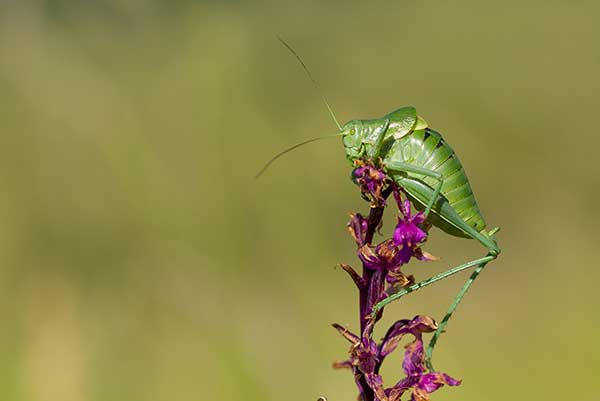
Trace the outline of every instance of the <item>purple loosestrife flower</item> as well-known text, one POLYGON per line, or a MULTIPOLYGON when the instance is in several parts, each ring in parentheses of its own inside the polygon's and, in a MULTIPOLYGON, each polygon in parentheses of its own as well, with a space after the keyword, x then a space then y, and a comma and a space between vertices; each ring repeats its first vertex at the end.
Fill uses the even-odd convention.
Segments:
POLYGON ((384 206, 386 202, 382 194, 382 192, 386 184, 387 177, 385 173, 370 162, 366 162, 358 160, 354 163, 358 166, 352 171, 352 177, 354 181, 359 187, 364 197, 375 205, 380 205, 384 206))

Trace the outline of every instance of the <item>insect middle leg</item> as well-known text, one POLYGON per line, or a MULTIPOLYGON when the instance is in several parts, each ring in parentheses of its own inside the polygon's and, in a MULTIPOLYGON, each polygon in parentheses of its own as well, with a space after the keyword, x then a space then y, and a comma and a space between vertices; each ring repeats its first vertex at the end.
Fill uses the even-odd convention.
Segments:
POLYGON ((372 152, 368 152, 368 156, 371 160, 379 156, 384 143, 385 135, 390 123, 390 119, 385 119, 382 124, 375 129, 372 135, 375 139, 375 141, 372 152))

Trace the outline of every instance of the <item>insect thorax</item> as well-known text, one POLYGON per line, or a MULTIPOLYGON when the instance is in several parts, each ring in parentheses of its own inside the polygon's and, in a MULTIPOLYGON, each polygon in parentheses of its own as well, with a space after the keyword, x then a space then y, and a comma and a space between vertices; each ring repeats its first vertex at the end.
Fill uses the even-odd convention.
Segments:
POLYGON ((372 154, 376 143, 381 132, 381 127, 385 125, 385 121, 381 119, 371 119, 361 120, 357 119, 347 122, 342 129, 343 141, 346 153, 347 160, 352 164, 359 159, 363 159, 372 154))

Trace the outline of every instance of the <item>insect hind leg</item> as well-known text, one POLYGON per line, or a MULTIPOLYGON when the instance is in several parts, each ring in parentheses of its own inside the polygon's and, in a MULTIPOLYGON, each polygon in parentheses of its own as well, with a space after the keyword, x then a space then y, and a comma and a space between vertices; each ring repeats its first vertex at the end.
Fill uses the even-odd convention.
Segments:
MULTIPOLYGON (((436 212, 444 217, 454 226, 462 231, 468 236, 480 242, 488 251, 488 255, 483 258, 474 260, 465 264, 449 270, 435 277, 445 278, 467 267, 477 266, 454 299, 434 334, 426 351, 426 363, 429 370, 433 371, 431 359, 434 347, 457 307, 475 280, 488 263, 497 258, 500 250, 493 235, 498 229, 493 229, 488 233, 480 232, 471 226, 443 199, 436 212)), ((422 203, 427 204, 426 213, 430 211, 432 206, 440 199, 440 192, 443 182, 443 178, 439 178, 440 184, 435 190, 416 179, 400 177, 394 177, 395 181, 406 189, 422 203)), ((437 178, 433 171, 401 163, 386 163, 389 171, 404 172, 411 172, 437 178)), ((432 279, 426 280, 427 284, 432 283, 432 279)), ((398 294, 395 299, 402 295, 398 294)), ((392 301, 392 297, 387 302, 392 301)))
MULTIPOLYGON (((434 371, 432 360, 431 362, 433 350, 439 338, 444 331, 449 321, 462 299, 466 294, 473 283, 486 266, 489 263, 497 258, 497 256, 490 253, 486 261, 479 263, 454 299, 444 316, 430 341, 430 342, 425 353, 426 365, 430 371, 434 371)), ((476 263, 477 260, 471 261, 476 263)))
MULTIPOLYGON (((449 203, 445 198, 439 195, 439 193, 428 185, 419 180, 408 177, 392 176, 398 185, 402 187, 414 198, 420 203, 424 205, 435 204, 434 213, 453 227, 463 233, 466 237, 474 239, 481 243, 487 249, 490 254, 498 255, 501 251, 493 236, 487 233, 480 232, 466 222, 449 203)), ((412 167, 414 171, 419 170, 425 170, 412 167)))

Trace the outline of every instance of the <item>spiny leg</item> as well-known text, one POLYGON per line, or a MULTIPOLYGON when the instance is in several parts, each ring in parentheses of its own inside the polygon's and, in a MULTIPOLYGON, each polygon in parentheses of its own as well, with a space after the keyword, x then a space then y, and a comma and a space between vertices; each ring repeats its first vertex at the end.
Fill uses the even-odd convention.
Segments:
POLYGON ((431 361, 433 350, 437 342, 447 325, 455 310, 475 280, 488 263, 496 259, 500 253, 500 249, 492 236, 500 228, 495 228, 488 233, 480 233, 470 227, 466 231, 471 237, 479 241, 488 251, 488 256, 475 261, 472 265, 477 264, 477 266, 469 278, 455 297, 453 301, 439 325, 430 342, 426 351, 426 362, 427 368, 431 371, 435 371, 431 361))
POLYGON ((375 317, 381 309, 390 303, 406 295, 429 285, 458 273, 471 267, 488 263, 497 257, 493 255, 489 255, 482 258, 476 259, 456 267, 450 269, 444 272, 407 287, 387 297, 373 306, 372 316, 375 317))
POLYGON ((406 295, 438 281, 442 280, 471 267, 477 266, 467 281, 457 295, 440 323, 431 340, 426 351, 426 365, 430 371, 434 371, 431 360, 434 347, 444 330, 457 307, 474 281, 488 263, 496 259, 498 255, 492 254, 488 254, 487 256, 473 260, 417 283, 391 295, 374 305, 372 311, 371 318, 375 319, 379 311, 388 304, 406 295))
MULTIPOLYGON (((430 371, 434 371, 431 359, 432 357, 433 350, 439 338, 447 325, 455 310, 477 277, 489 262, 489 260, 478 265, 457 295, 449 308, 430 341, 425 354, 426 356, 426 366, 430 371)), ((494 255, 492 260, 496 258, 494 255)))

